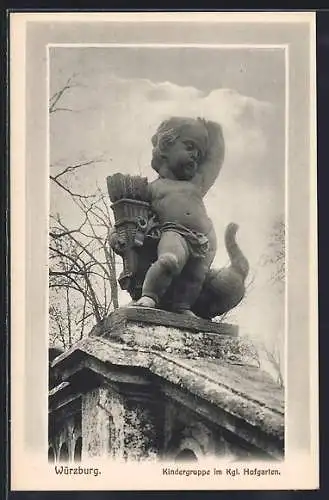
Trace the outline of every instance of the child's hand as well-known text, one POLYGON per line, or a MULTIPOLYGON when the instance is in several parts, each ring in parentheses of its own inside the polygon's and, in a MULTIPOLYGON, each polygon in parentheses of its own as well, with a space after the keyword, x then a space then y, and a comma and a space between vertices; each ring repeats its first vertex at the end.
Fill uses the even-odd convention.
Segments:
POLYGON ((203 118, 198 117, 198 120, 204 125, 207 130, 208 134, 209 142, 210 149, 214 144, 219 144, 223 145, 224 143, 223 133, 221 125, 213 121, 207 120, 203 118))
POLYGON ((210 146, 211 146, 217 143, 223 144, 224 142, 222 127, 218 123, 211 121, 207 121, 205 125, 207 129, 208 133, 209 140, 210 146))

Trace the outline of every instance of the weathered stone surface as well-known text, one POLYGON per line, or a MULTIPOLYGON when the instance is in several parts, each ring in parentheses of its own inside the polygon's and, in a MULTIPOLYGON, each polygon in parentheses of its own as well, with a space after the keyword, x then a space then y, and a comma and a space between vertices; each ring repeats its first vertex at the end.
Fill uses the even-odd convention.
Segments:
POLYGON ((159 419, 158 410, 154 405, 155 403, 139 397, 134 398, 132 393, 129 398, 110 388, 107 388, 102 394, 101 405, 108 413, 110 420, 110 456, 117 459, 134 460, 153 460, 157 457, 159 450, 158 443, 160 433, 161 436, 161 420, 159 419))
MULTIPOLYGON (((213 373, 212 376, 195 369, 186 362, 178 359, 174 360, 170 360, 157 357, 150 367, 151 371, 159 376, 205 401, 206 401, 248 424, 252 427, 258 429, 263 433, 276 440, 283 441, 284 435, 284 417, 283 412, 273 409, 273 403, 270 392, 264 402, 263 394, 255 392, 251 398, 244 384, 244 379, 241 379, 239 390, 228 383, 231 373, 234 373, 236 367, 231 365, 222 368, 222 374, 213 373), (226 376, 223 384, 222 375, 225 368, 226 376)), ((268 387, 272 392, 278 396, 281 391, 275 384, 269 384, 268 387)), ((255 375, 254 379, 260 383, 261 378, 255 375)), ((249 382, 253 378, 249 375, 249 382)), ((232 428, 231 431, 236 430, 232 428)))
POLYGON ((101 396, 105 389, 99 388, 95 388, 95 389, 86 393, 82 399, 82 425, 83 447, 83 458, 86 459, 89 457, 107 457, 109 453, 109 427, 110 423, 108 414, 105 408, 100 404, 101 396))
POLYGON ((91 331, 91 335, 108 335, 113 331, 123 331, 128 324, 135 324, 143 327, 151 325, 156 325, 166 327, 172 327, 178 329, 182 332, 187 331, 200 333, 203 332, 215 333, 225 335, 237 336, 238 332, 238 327, 229 323, 217 322, 195 318, 158 309, 139 307, 126 307, 120 308, 114 311, 104 320, 102 325, 95 326, 91 331))
POLYGON ((173 460, 183 450, 187 448, 193 452, 197 459, 207 456, 214 456, 216 453, 216 440, 220 441, 213 428, 201 421, 199 415, 185 405, 171 399, 166 406, 165 425, 165 430, 164 434, 165 438, 163 455, 165 460, 173 460))
POLYGON ((264 405, 281 414, 284 412, 284 397, 283 389, 273 382, 273 380, 268 374, 251 367, 242 365, 235 365, 233 369, 228 363, 219 363, 215 360, 191 360, 188 361, 188 365, 195 370, 203 374, 205 377, 217 380, 221 380, 221 383, 229 387, 239 395, 241 392, 241 387, 243 387, 242 394, 248 394, 249 399, 264 403, 264 405))
POLYGON ((65 365, 70 364, 73 352, 79 352, 80 356, 91 356, 111 365, 129 368, 135 367, 144 368, 150 373, 188 392, 238 418, 279 441, 283 440, 284 434, 283 401, 283 391, 259 370, 251 367, 243 367, 227 362, 206 359, 194 360, 183 358, 175 354, 125 346, 104 338, 92 337, 76 344, 66 355, 62 355, 55 360, 55 365, 65 371, 65 365), (263 388, 265 379, 266 389, 263 388))
POLYGON ((159 455, 159 438, 162 434, 162 422, 159 413, 159 404, 142 397, 138 392, 134 398, 134 392, 132 388, 128 397, 110 386, 97 387, 83 396, 82 413, 82 432, 84 439, 84 457, 95 457, 108 456, 118 460, 153 460, 159 455))
POLYGON ((113 331, 108 334, 111 341, 131 347, 175 354, 191 359, 206 358, 224 359, 251 365, 258 366, 258 360, 257 353, 251 344, 244 340, 238 337, 231 337, 227 335, 218 334, 203 332, 198 333, 186 331, 185 332, 173 327, 148 325, 148 327, 134 323, 128 323, 124 330, 117 331, 113 331))
MULTIPOLYGON (((144 326, 134 322, 127 322, 124 328, 108 330, 99 338, 108 338, 112 344, 122 347, 122 353, 126 352, 123 348, 128 347, 138 349, 140 356, 137 353, 134 362, 139 363, 139 356, 143 360, 144 351, 148 351, 162 353, 175 354, 183 358, 192 359, 206 358, 229 361, 238 364, 259 367, 258 354, 252 343, 247 340, 240 337, 235 337, 227 335, 204 332, 192 332, 187 330, 183 331, 177 328, 160 325, 159 326, 151 325, 144 326)), ((57 357, 55 365, 70 352, 76 351, 76 345, 88 345, 89 341, 83 340, 74 346, 72 351, 68 351, 64 354, 57 357)), ((98 345, 97 349, 101 351, 101 347, 102 343, 94 343, 98 345)))
POLYGON ((233 325, 183 317, 183 315, 143 308, 128 307, 116 310, 104 321, 103 325, 95 327, 91 332, 91 336, 105 337, 120 345, 180 355, 185 358, 198 359, 203 357, 232 361, 253 366, 259 366, 258 355, 253 345, 247 340, 237 337, 237 328, 233 325))
MULTIPOLYGON (((171 402, 186 410, 186 421, 181 424, 176 420, 185 430, 180 437, 180 449, 189 443, 189 447, 197 455, 198 447, 221 454, 223 450, 235 450, 235 454, 258 450, 268 456, 279 458, 282 454, 284 438, 284 406, 282 389, 258 368, 257 353, 252 344, 243 338, 228 334, 227 325, 201 321, 205 330, 197 330, 197 323, 180 325, 172 324, 177 315, 164 312, 164 316, 171 319, 164 325, 156 324, 157 311, 143 309, 142 315, 149 320, 141 322, 140 309, 128 308, 113 314, 87 338, 77 343, 68 351, 57 357, 52 364, 53 368, 69 386, 62 385, 58 392, 52 391, 51 400, 55 404, 61 397, 68 400, 72 391, 82 395, 82 414, 84 443, 83 450, 90 456, 109 455, 116 458, 131 460, 152 460, 163 453, 169 453, 172 445, 162 443, 162 437, 168 433, 165 428, 168 423, 168 406, 171 402), (209 436, 214 436, 216 447, 206 446, 209 436), (201 429, 202 420, 207 429, 204 433, 196 432, 195 428, 201 429), (215 327, 214 331, 207 331, 209 324, 215 327)), ((177 442, 173 447, 174 453, 179 450, 177 442)))

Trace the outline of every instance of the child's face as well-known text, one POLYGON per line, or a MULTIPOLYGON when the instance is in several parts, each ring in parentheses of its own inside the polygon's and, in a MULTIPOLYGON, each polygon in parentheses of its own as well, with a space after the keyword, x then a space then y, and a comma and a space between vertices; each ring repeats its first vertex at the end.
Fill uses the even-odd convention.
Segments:
POLYGON ((198 168, 200 154, 194 143, 192 141, 178 137, 172 141, 161 144, 161 138, 158 146, 161 153, 161 156, 167 167, 174 175, 177 180, 191 180, 194 176, 198 168))

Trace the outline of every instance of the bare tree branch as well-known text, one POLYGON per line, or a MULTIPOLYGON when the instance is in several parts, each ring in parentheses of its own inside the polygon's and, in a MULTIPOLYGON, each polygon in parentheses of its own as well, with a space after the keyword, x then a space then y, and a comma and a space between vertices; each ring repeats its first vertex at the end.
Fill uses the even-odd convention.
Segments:
POLYGON ((102 160, 96 159, 92 160, 90 160, 82 162, 77 163, 73 165, 69 165, 67 166, 60 172, 55 176, 54 176, 53 180, 57 179, 62 176, 68 173, 70 173, 76 171, 76 170, 86 166, 89 166, 96 163, 100 162, 102 160))
POLYGON ((60 108, 56 107, 58 103, 69 90, 73 88, 81 86, 77 83, 71 81, 78 75, 74 74, 72 76, 68 78, 68 79, 62 88, 50 97, 49 102, 49 113, 51 114, 59 110, 59 109, 60 108))
MULTIPOLYGON (((115 256, 108 245, 108 233, 111 223, 109 205, 106 201, 104 193, 98 188, 94 194, 81 193, 74 189, 74 179, 88 168, 102 161, 101 157, 66 164, 60 163, 52 164, 51 182, 62 191, 64 195, 74 203, 81 212, 82 220, 74 227, 69 227, 63 214, 51 215, 50 244, 49 248, 50 254, 49 285, 53 298, 59 305, 52 307, 52 323, 55 329, 53 337, 59 338, 65 349, 75 340, 82 338, 87 327, 93 319, 98 323, 109 313, 111 307, 118 307, 118 291, 116 279, 116 261, 115 256)), ((75 79, 77 75, 71 75, 61 89, 52 96, 49 101, 49 115, 62 111, 67 112, 76 112, 63 101, 64 96, 77 87, 81 86, 75 79)))
POLYGON ((77 193, 74 192, 69 188, 59 181, 58 180, 58 179, 51 175, 50 174, 50 179, 54 182, 62 189, 68 193, 71 197, 76 198, 85 199, 92 198, 95 196, 93 195, 84 195, 77 193))

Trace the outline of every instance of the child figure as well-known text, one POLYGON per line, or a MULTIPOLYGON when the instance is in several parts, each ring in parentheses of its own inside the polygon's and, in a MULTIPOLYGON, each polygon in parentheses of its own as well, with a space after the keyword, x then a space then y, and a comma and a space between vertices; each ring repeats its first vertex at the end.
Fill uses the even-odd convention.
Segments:
POLYGON ((197 119, 174 117, 161 124, 152 140, 153 145, 152 166, 160 176, 150 184, 151 206, 160 223, 161 235, 157 251, 157 259, 150 267, 145 276, 141 297, 134 305, 154 308, 159 304, 174 280, 172 310, 179 313, 195 316, 191 309, 200 293, 216 252, 216 236, 212 222, 207 214, 203 198, 215 181, 223 164, 224 154, 224 140, 221 126, 214 122, 197 119))

